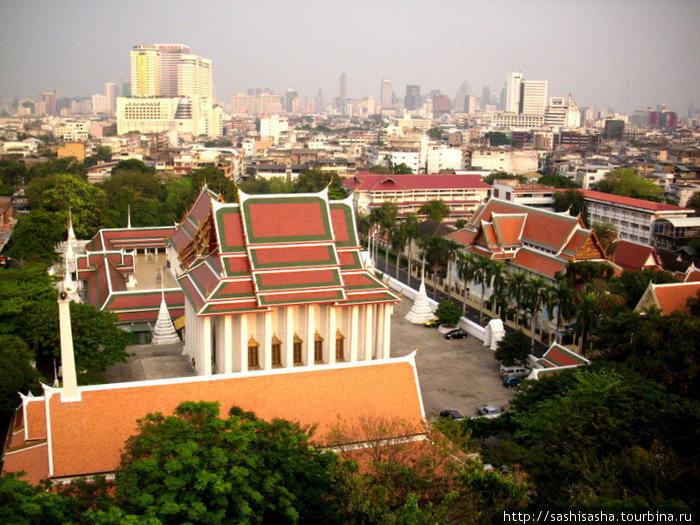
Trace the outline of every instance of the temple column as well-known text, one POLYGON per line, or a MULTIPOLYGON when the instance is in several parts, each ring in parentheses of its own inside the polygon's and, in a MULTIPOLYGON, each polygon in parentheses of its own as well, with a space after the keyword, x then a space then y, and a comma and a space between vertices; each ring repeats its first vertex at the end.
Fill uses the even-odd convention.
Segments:
POLYGON ((248 360, 247 345, 249 337, 248 330, 248 323, 247 314, 242 314, 235 317, 234 332, 236 333, 233 360, 233 370, 236 372, 244 372, 248 370, 248 360))
POLYGON ((363 343, 364 349, 361 351, 360 360, 372 360, 373 345, 374 339, 373 335, 375 330, 373 311, 374 309, 372 304, 368 304, 364 306, 365 311, 364 314, 364 334, 363 343))
POLYGON ((311 366, 315 363, 314 354, 315 335, 316 327, 316 309, 315 305, 307 305, 306 310, 306 321, 305 344, 304 352, 305 356, 304 361, 304 365, 311 366))
POLYGON ((272 338, 272 311, 262 313, 263 317, 263 323, 264 327, 262 337, 263 338, 262 345, 262 356, 261 369, 268 370, 272 369, 272 352, 271 348, 272 338))
POLYGON ((384 313, 386 304, 377 304, 375 308, 375 320, 376 318, 375 326, 374 339, 375 343, 373 355, 372 354, 373 359, 382 359, 384 354, 384 326, 385 318, 384 313))
POLYGON ((288 367, 290 368, 294 366, 293 354, 294 334, 295 330, 294 323, 294 306, 286 306, 284 314, 284 326, 282 354, 281 358, 283 367, 288 367))
POLYGON ((349 361, 354 362, 358 360, 359 327, 359 306, 354 305, 350 307, 350 329, 347 335, 349 339, 349 361))
POLYGON ((205 315, 202 319, 202 361, 200 368, 202 371, 203 375, 212 375, 212 345, 211 322, 211 317, 205 315))
POLYGON ((222 343, 223 347, 223 373, 232 373, 233 369, 233 355, 234 351, 233 330, 233 315, 225 315, 223 322, 223 339, 222 343))
POLYGON ((391 317, 393 310, 393 304, 390 303, 383 305, 383 316, 384 320, 383 325, 383 353, 381 357, 382 359, 386 359, 390 358, 391 354, 391 317))
POLYGON ((337 328, 336 313, 336 308, 332 306, 328 306, 327 339, 326 337, 327 344, 324 349, 324 363, 334 364, 336 361, 336 332, 337 328))

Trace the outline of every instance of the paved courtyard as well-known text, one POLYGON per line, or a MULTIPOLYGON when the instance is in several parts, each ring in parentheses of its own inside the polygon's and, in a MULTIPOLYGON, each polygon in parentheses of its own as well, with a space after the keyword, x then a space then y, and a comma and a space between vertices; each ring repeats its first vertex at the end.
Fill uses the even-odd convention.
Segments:
POLYGON ((392 319, 391 356, 403 356, 416 349, 416 360, 420 384, 426 415, 429 419, 443 409, 453 409, 459 411, 466 416, 476 415, 476 405, 487 403, 499 409, 505 408, 513 396, 513 390, 503 386, 498 376, 499 365, 493 356, 493 352, 472 336, 459 340, 447 340, 435 329, 409 323, 404 317, 412 305, 412 301, 404 297, 395 307, 392 319))
MULTIPOLYGON (((476 405, 487 403, 499 408, 506 407, 513 395, 513 391, 502 386, 498 376, 499 365, 493 357, 493 352, 472 336, 461 340, 447 340, 435 329, 409 323, 404 317, 412 305, 412 301, 405 298, 395 305, 392 320, 391 357, 404 356, 415 350, 420 385, 427 417, 432 418, 442 409, 455 409, 467 416, 476 415, 476 405)), ((190 376, 194 375, 191 365, 186 357, 182 355, 182 344, 160 346, 150 345, 128 346, 127 350, 131 355, 128 363, 118 364, 110 368, 105 375, 108 382, 117 382, 190 376)))

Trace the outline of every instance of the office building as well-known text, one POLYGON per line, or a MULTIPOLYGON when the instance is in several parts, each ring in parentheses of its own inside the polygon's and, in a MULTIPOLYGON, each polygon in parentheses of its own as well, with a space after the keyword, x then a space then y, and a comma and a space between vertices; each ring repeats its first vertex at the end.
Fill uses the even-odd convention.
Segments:
POLYGON ((511 113, 520 113, 521 91, 521 86, 523 79, 522 73, 518 72, 511 72, 508 76, 505 86, 504 95, 504 104, 503 111, 511 113))
POLYGON ((109 82, 104 85, 107 108, 107 112, 111 115, 114 115, 116 111, 116 107, 117 89, 118 89, 117 84, 112 82, 109 82))
POLYGON ((390 108, 393 104, 392 87, 392 83, 391 79, 383 79, 381 84, 380 93, 380 103, 382 108, 390 108))
POLYGON ((119 97, 116 102, 117 124, 117 133, 122 134, 137 131, 144 133, 157 133, 173 131, 183 134, 217 136, 221 135, 221 108, 214 106, 213 100, 212 65, 211 60, 195 55, 189 54, 189 47, 179 44, 135 45, 131 51, 131 97, 119 97))
POLYGON ((521 85, 521 95, 519 113, 530 115, 540 115, 544 116, 548 98, 548 81, 542 81, 522 80, 521 85))
POLYGON ((285 93, 285 105, 284 110, 288 113, 294 113, 294 101, 298 98, 298 94, 296 90, 291 89, 287 89, 285 93))
POLYGON ((416 85, 406 85, 406 95, 404 101, 404 105, 407 110, 411 111, 416 110, 420 108, 422 104, 420 92, 420 86, 416 85))

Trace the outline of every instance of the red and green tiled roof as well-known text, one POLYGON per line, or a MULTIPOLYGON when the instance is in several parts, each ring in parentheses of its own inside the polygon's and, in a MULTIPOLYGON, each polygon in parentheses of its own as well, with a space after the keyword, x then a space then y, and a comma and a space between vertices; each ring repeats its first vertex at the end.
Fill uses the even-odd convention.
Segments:
POLYGON ((223 315, 265 310, 275 306, 317 303, 327 303, 339 305, 396 301, 396 297, 388 291, 386 286, 369 275, 362 265, 351 199, 329 202, 326 190, 315 194, 273 195, 248 195, 239 191, 239 203, 222 203, 202 191, 194 206, 199 218, 195 221, 190 214, 171 239, 171 244, 178 252, 182 273, 179 280, 185 294, 200 315, 223 315), (208 234, 190 230, 195 222, 201 230, 209 228, 209 219, 215 232, 208 250, 200 240, 208 234))
POLYGON ((96 236, 91 239, 86 246, 86 251, 109 251, 127 249, 125 250, 164 248, 165 242, 175 231, 174 227, 170 226, 168 227, 130 228, 104 229, 100 230, 96 236))
POLYGON ((570 366, 576 366, 585 365, 590 363, 586 358, 558 344, 553 343, 544 355, 538 361, 539 364, 545 368, 556 368, 570 366))

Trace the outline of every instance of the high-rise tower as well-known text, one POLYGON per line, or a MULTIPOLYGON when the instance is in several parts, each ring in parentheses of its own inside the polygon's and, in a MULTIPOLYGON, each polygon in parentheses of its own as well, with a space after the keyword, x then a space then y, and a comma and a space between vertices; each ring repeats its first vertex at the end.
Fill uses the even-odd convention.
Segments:
POLYGON ((161 82, 161 96, 168 97, 174 97, 183 94, 178 92, 179 86, 179 66, 184 55, 189 55, 190 51, 190 47, 180 44, 156 44, 155 46, 158 51, 160 56, 161 82))
POLYGON ((521 84, 523 80, 523 76, 521 72, 513 72, 508 75, 504 92, 504 112, 520 113, 521 91, 521 84))
POLYGON ((155 45, 138 45, 133 47, 130 53, 131 71, 131 97, 157 97, 161 95, 161 59, 160 54, 155 45))
POLYGON ((420 109, 422 104, 420 92, 420 86, 416 85, 406 85, 406 95, 404 101, 405 108, 410 111, 413 110, 420 109))
POLYGON ((520 113, 531 115, 544 115, 548 99, 548 81, 544 81, 522 80, 521 85, 521 90, 520 113))
POLYGON ((392 88, 392 83, 391 79, 383 79, 381 84, 380 93, 380 103, 383 108, 389 108, 393 105, 392 88))

